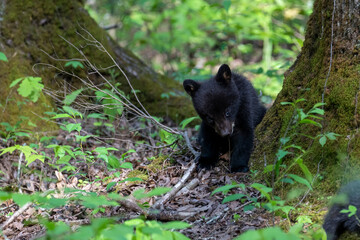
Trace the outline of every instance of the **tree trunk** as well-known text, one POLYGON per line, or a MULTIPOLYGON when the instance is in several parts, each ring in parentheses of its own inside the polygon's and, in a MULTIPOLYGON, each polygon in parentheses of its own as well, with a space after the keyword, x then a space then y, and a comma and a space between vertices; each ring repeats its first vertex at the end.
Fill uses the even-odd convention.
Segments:
MULTIPOLYGON (((177 122, 187 116, 195 115, 191 102, 186 98, 181 85, 173 80, 157 73, 147 66, 132 53, 128 50, 122 48, 115 43, 104 30, 99 27, 83 7, 82 1, 66 1, 62 0, 42 1, 5 0, 0 2, 0 51, 7 55, 9 62, 0 61, 0 79, 1 83, 0 94, 1 111, 0 122, 9 122, 14 125, 20 115, 28 117, 43 130, 46 124, 40 123, 40 118, 34 114, 40 115, 54 107, 53 100, 47 96, 41 96, 37 103, 27 103, 19 107, 17 103, 25 100, 17 94, 16 89, 8 87, 17 78, 28 76, 40 76, 46 88, 53 90, 63 89, 64 85, 59 83, 66 81, 68 84, 65 88, 69 86, 83 87, 80 81, 73 77, 65 76, 55 69, 33 64, 47 63, 68 71, 73 71, 83 79, 90 75, 86 70, 70 69, 64 66, 67 61, 56 61, 51 58, 66 59, 80 58, 81 54, 68 43, 64 39, 80 48, 90 61, 108 78, 112 75, 105 68, 114 65, 109 56, 90 44, 77 33, 81 32, 83 36, 87 37, 84 29, 93 35, 106 49, 124 71, 131 82, 135 90, 139 90, 138 94, 141 101, 150 114, 158 116, 168 116, 177 122), (169 99, 160 97, 162 93, 174 92, 169 99)), ((127 94, 132 95, 124 76, 121 74, 115 79, 121 83, 121 90, 127 94)), ((90 77, 93 82, 97 80, 93 73, 90 77)))
MULTIPOLYGON (((263 169, 265 165, 273 164, 275 160, 275 155, 280 146, 280 139, 286 136, 292 136, 291 143, 302 146, 306 151, 304 158, 304 162, 313 174, 320 173, 324 178, 321 185, 323 190, 330 190, 340 184, 344 180, 357 176, 359 172, 360 147, 359 128, 359 107, 360 77, 359 73, 360 27, 360 2, 356 0, 343 1, 337 0, 316 0, 314 4, 314 10, 308 22, 304 44, 301 52, 294 64, 286 73, 282 89, 273 105, 268 111, 264 119, 257 129, 257 143, 256 148, 252 156, 254 169, 263 169), (294 109, 287 105, 281 105, 281 102, 291 102, 303 98, 307 100, 298 104, 306 113, 315 103, 325 102, 324 110, 325 110, 324 120, 317 120, 323 128, 305 124, 301 124, 295 131, 288 127, 293 124, 294 109), (328 140, 323 148, 319 143, 320 135, 329 132, 333 132, 342 135, 333 141, 328 140), (314 137, 319 136, 313 140, 299 134, 291 135, 295 133, 301 133, 314 137)), ((285 164, 289 164, 290 159, 286 159, 285 164)))

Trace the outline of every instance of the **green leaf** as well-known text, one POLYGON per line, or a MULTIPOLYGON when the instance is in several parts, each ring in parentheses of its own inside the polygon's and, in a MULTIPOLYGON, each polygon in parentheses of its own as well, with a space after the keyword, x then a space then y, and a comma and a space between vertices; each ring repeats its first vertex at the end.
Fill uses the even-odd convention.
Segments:
POLYGON ((111 183, 107 184, 106 189, 108 191, 114 186, 118 183, 116 182, 109 182, 111 183))
POLYGON ((63 110, 67 113, 73 116, 74 117, 79 116, 82 120, 83 116, 80 112, 73 108, 68 106, 63 106, 63 110))
POLYGON ((196 117, 192 117, 184 119, 180 124, 181 129, 183 129, 191 122, 197 119, 201 119, 197 116, 196 117))
POLYGON ((116 169, 120 167, 120 163, 118 158, 115 156, 111 154, 112 155, 109 155, 108 159, 108 163, 112 168, 116 169))
POLYGON ((8 60, 6 56, 3 52, 0 52, 0 61, 3 61, 8 62, 8 60))
POLYGON ((75 123, 77 124, 71 123, 65 125, 66 130, 70 133, 73 131, 77 131, 80 132, 82 128, 81 125, 81 123, 75 123))
POLYGON ((279 181, 286 183, 293 184, 294 182, 292 179, 288 178, 283 178, 279 181))
POLYGON ((290 105, 294 106, 294 103, 290 102, 282 102, 279 104, 284 105, 290 105))
POLYGON ((349 213, 348 216, 349 217, 350 217, 356 214, 357 210, 357 208, 355 207, 356 206, 350 205, 349 204, 348 209, 344 209, 339 212, 342 213, 349 213))
POLYGON ((319 144, 320 143, 322 147, 326 144, 327 139, 326 136, 322 136, 319 140, 319 144))
POLYGON ((88 115, 87 118, 102 119, 108 119, 104 116, 102 115, 104 114, 97 113, 92 113, 88 115))
POLYGON ((221 192, 226 192, 233 188, 240 188, 244 190, 245 190, 245 185, 241 183, 242 184, 227 185, 217 188, 210 194, 213 195, 216 193, 221 192))
POLYGON ((303 159, 299 158, 297 161, 297 163, 301 169, 304 174, 306 178, 309 182, 312 182, 313 178, 313 177, 307 166, 303 163, 303 159))
POLYGON ((248 197, 244 194, 240 194, 240 193, 238 194, 233 194, 228 196, 223 199, 222 204, 232 201, 238 200, 244 197, 248 197))
POLYGON ((24 136, 29 137, 31 136, 27 133, 21 132, 15 132, 14 135, 21 137, 26 137, 24 136))
POLYGON ((65 65, 65 67, 71 66, 71 68, 72 66, 75 70, 77 67, 84 68, 83 64, 81 62, 77 61, 68 61, 65 65))
POLYGON ((83 90, 82 88, 80 89, 79 89, 67 95, 63 101, 63 102, 65 105, 69 105, 72 104, 77 97, 83 90))
POLYGON ((274 170, 274 165, 273 164, 269 164, 271 165, 267 165, 264 169, 263 172, 266 173, 270 172, 274 170))
POLYGON ((255 205, 253 204, 248 205, 244 206, 243 210, 244 212, 248 211, 252 211, 255 207, 255 205))
POLYGON ((276 155, 278 160, 278 161, 282 159, 284 157, 289 154, 291 154, 291 152, 282 150, 283 149, 279 149, 276 155))
POLYGON ((131 163, 127 162, 123 163, 119 166, 119 168, 132 169, 133 169, 133 165, 131 163))
POLYGON ((231 5, 231 0, 224 0, 222 4, 223 4, 224 9, 228 12, 229 9, 231 5))
POLYGON ((330 133, 325 133, 326 137, 331 140, 336 140, 337 135, 338 136, 342 136, 339 134, 334 133, 332 132, 328 132, 330 133))
POLYGON ((51 118, 51 119, 66 118, 73 118, 68 114, 58 114, 52 117, 51 118))
POLYGON ((55 162, 58 164, 68 164, 71 159, 71 156, 69 155, 65 155, 61 157, 55 162))
POLYGON ((13 81, 12 82, 9 87, 11 88, 15 86, 17 84, 24 79, 23 77, 21 78, 19 78, 13 81))
POLYGON ((290 139, 290 137, 283 137, 285 138, 281 138, 280 141, 284 146, 290 139))
POLYGON ((168 222, 161 225, 162 228, 165 229, 185 229, 191 227, 191 225, 185 222, 177 221, 171 221, 173 222, 168 222))
POLYGON ((28 165, 36 160, 39 160, 44 163, 45 157, 43 155, 33 154, 27 157, 26 158, 25 160, 27 161, 26 166, 28 166, 28 165))
POLYGON ((310 185, 309 181, 304 178, 301 177, 297 175, 292 174, 288 174, 288 176, 292 178, 299 183, 306 185, 308 188, 312 190, 311 183, 310 185))
POLYGON ((318 108, 318 107, 326 105, 326 103, 323 103, 319 102, 321 103, 317 103, 312 107, 314 108, 318 108))
POLYGON ((261 192, 261 194, 267 198, 269 200, 271 199, 270 195, 268 193, 272 191, 272 188, 270 188, 262 184, 258 183, 254 183, 249 187, 252 187, 256 189, 261 192))
POLYGON ((321 115, 324 115, 324 110, 319 108, 315 108, 311 109, 308 113, 309 114, 313 114, 313 113, 321 115))
POLYGON ((21 82, 18 89, 17 90, 20 95, 24 97, 29 99, 34 102, 38 102, 37 101, 44 86, 41 82, 41 78, 39 77, 35 77, 27 76, 29 77, 21 78, 17 79, 11 83, 10 87, 14 86, 21 81, 21 82))
POLYGON ((308 119, 304 119, 298 122, 301 124, 310 124, 321 128, 322 126, 321 124, 312 120, 308 119))
POLYGON ((12 197, 13 201, 21 207, 27 203, 32 201, 32 196, 30 195, 15 193, 11 195, 13 196, 12 197))

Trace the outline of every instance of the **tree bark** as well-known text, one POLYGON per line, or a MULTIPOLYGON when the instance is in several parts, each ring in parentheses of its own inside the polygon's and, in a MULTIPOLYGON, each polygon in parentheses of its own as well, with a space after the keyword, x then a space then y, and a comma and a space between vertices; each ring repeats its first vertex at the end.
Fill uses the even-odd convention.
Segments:
MULTIPOLYGON (((150 114, 158 116, 168 116, 174 120, 179 121, 188 116, 195 115, 191 102, 185 95, 181 85, 173 80, 155 72, 131 52, 117 45, 104 30, 100 28, 83 7, 82 1, 67 1, 61 0, 41 1, 4 0, 0 5, 0 51, 7 55, 9 62, 0 61, 0 79, 1 83, 0 94, 1 111, 0 122, 8 122, 15 124, 20 114, 31 118, 33 122, 37 122, 38 129, 44 130, 45 126, 35 114, 40 115, 54 108, 53 99, 42 95, 37 103, 26 103, 26 105, 17 106, 16 102, 25 100, 17 94, 16 89, 9 89, 10 83, 18 78, 28 76, 40 76, 46 88, 54 90, 64 89, 62 83, 65 79, 69 86, 82 87, 81 82, 74 78, 60 74, 54 69, 38 65, 33 68, 34 64, 41 63, 47 63, 69 71, 64 65, 67 61, 55 61, 51 58, 64 59, 71 59, 81 57, 79 53, 69 44, 64 39, 80 48, 87 57, 96 67, 103 69, 113 65, 109 57, 90 44, 77 33, 81 32, 85 36, 83 29, 89 32, 99 41, 103 44, 106 49, 124 71, 130 80, 135 90, 139 90, 138 96, 150 114), (169 99, 162 98, 161 93, 173 92, 169 99)), ((130 95, 130 89, 124 77, 121 73, 115 80, 121 83, 121 90, 130 95)), ((88 72, 75 69, 76 74, 83 78, 88 77, 88 72)), ((110 78, 109 70, 100 70, 103 75, 110 78)), ((96 77, 91 79, 96 81, 96 77)))
POLYGON ((257 129, 257 146, 252 156, 254 169, 263 169, 265 165, 273 164, 275 160, 275 155, 280 146, 280 139, 285 136, 289 136, 295 132, 309 135, 316 138, 312 140, 299 134, 293 136, 291 142, 301 146, 307 151, 304 157, 304 162, 313 174, 320 173, 324 178, 322 185, 323 189, 330 190, 339 185, 342 180, 347 180, 358 175, 360 154, 359 121, 359 107, 360 77, 359 73, 360 27, 360 2, 356 0, 343 1, 337 0, 316 0, 314 4, 314 10, 308 22, 304 44, 301 52, 296 61, 285 74, 283 86, 274 103, 257 129), (289 105, 281 105, 281 102, 291 102, 303 98, 307 100, 299 105, 306 112, 316 103, 325 102, 324 110, 325 110, 324 120, 316 120, 323 125, 321 129, 314 126, 304 125, 290 132, 287 131, 292 123, 294 111, 289 105), (333 132, 342 135, 333 141, 328 140, 323 148, 319 143, 319 135, 328 132, 333 132))

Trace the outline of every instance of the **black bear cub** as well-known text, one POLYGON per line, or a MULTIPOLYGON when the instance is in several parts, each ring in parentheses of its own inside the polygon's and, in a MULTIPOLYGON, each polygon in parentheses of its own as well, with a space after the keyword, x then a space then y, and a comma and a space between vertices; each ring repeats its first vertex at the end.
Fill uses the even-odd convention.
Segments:
POLYGON ((344 186, 340 189, 338 195, 345 198, 342 203, 335 203, 330 209, 328 213, 325 218, 324 222, 323 227, 327 235, 327 240, 334 240, 338 239, 340 235, 346 231, 353 232, 360 234, 360 180, 356 180, 351 182, 344 186), (349 208, 349 205, 354 205, 357 209, 356 214, 350 217, 349 218, 348 213, 340 213, 341 210, 349 208))
POLYGON ((193 104, 202 121, 199 136, 199 142, 201 146, 201 154, 199 158, 199 168, 211 169, 216 164, 221 153, 225 153, 230 150, 231 155, 230 164, 230 170, 233 172, 248 172, 248 163, 253 147, 254 129, 261 121, 267 109, 260 103, 257 94, 250 82, 244 77, 240 75, 232 73, 228 65, 224 64, 219 69, 217 75, 202 83, 192 80, 184 80, 183 85, 185 90, 192 98, 193 104))

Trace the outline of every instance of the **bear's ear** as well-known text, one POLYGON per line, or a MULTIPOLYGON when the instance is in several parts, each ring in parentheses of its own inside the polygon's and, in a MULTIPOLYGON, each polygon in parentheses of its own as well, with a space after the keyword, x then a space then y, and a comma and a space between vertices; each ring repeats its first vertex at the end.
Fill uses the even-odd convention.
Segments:
POLYGON ((216 81, 227 84, 230 83, 232 74, 230 68, 227 64, 222 64, 218 71, 218 72, 215 77, 216 81))
POLYGON ((196 91, 199 89, 200 85, 201 84, 193 80, 189 79, 188 79, 183 82, 183 86, 186 92, 192 97, 194 96, 196 91))

